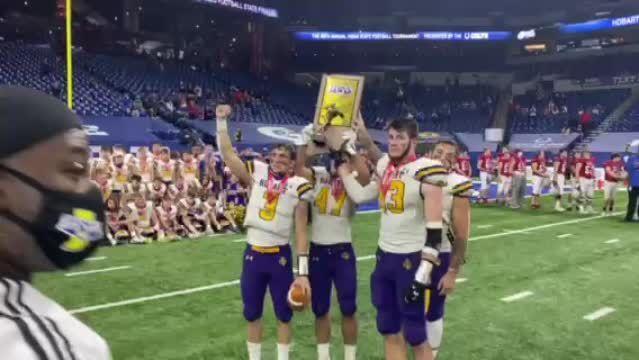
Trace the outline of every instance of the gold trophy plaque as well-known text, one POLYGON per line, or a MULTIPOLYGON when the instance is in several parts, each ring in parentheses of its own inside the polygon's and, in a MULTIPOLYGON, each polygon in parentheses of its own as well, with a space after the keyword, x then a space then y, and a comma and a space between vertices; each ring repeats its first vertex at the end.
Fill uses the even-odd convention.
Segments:
POLYGON ((331 151, 335 151, 340 150, 334 148, 333 144, 339 143, 343 133, 351 130, 354 121, 360 110, 360 105, 364 84, 364 77, 360 76, 346 75, 327 74, 323 75, 315 113, 314 122, 316 133, 314 140, 318 146, 329 145, 331 151), (329 137, 333 141, 327 141, 329 137))

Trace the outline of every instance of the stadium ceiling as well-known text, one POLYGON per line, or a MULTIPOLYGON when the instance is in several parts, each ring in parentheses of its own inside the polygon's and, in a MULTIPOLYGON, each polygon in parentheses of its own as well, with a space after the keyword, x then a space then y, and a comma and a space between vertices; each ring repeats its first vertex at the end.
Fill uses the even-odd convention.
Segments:
POLYGON ((639 13, 639 1, 635 0, 454 0, 354 0, 346 2, 342 0, 285 0, 280 3, 282 10, 292 21, 315 26, 334 25, 381 25, 410 26, 467 26, 471 27, 484 26, 522 27, 553 24, 559 22, 584 21, 598 17, 619 16, 639 13))

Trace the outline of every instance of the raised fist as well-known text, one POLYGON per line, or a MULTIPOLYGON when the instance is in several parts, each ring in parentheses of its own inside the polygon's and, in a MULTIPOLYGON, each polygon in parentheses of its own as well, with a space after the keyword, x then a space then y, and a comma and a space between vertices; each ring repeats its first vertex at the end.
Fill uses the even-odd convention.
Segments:
POLYGON ((227 119, 230 117, 232 113, 232 109, 230 105, 223 104, 216 106, 216 118, 219 119, 227 119))

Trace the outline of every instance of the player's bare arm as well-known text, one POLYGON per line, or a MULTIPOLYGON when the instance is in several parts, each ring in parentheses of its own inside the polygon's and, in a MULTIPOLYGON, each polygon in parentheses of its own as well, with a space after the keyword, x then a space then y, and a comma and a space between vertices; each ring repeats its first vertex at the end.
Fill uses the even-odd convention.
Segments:
POLYGON ((379 184, 375 181, 370 181, 365 187, 360 183, 353 172, 353 168, 350 163, 344 162, 337 168, 338 174, 344 184, 345 190, 350 199, 357 204, 365 203, 376 199, 379 195, 379 184))
POLYGON ((166 223, 164 217, 160 216, 159 212, 160 212, 161 207, 156 207, 154 211, 154 215, 159 221, 160 226, 164 229, 169 229, 167 221, 166 223))
POLYGON ((233 148, 231 140, 228 131, 228 126, 227 122, 231 115, 232 111, 230 105, 218 105, 216 109, 217 133, 217 142, 218 148, 226 165, 230 168, 231 173, 237 177, 243 186, 251 186, 252 184, 251 176, 242 161, 233 148))
POLYGON ((353 171, 357 173, 356 180, 363 186, 367 186, 371 181, 371 175, 369 170, 365 159, 361 155, 355 154, 357 155, 350 156, 350 164, 352 165, 353 171))
POLYGON ((157 212, 153 211, 151 213, 151 217, 152 227, 155 228, 159 227, 160 221, 159 223, 159 218, 156 213, 157 212))
POLYGON ((190 216, 188 216, 188 211, 183 210, 181 215, 183 220, 184 224, 192 235, 196 235, 200 233, 199 232, 195 227, 192 222, 190 216))
POLYGON ((128 229, 131 236, 131 237, 135 238, 139 235, 137 230, 138 230, 136 226, 136 220, 134 216, 134 212, 130 211, 126 216, 126 225, 128 229))
POLYGON ((422 260, 415 275, 415 278, 404 299, 408 303, 412 303, 419 300, 431 282, 432 269, 439 264, 439 247, 442 241, 443 215, 443 201, 444 197, 442 188, 436 184, 426 183, 422 183, 421 190, 424 200, 424 214, 427 234, 424 246, 422 249, 422 260))
POLYGON ((308 277, 309 271, 309 255, 308 224, 309 202, 302 200, 300 200, 295 209, 295 225, 296 245, 296 249, 298 256, 298 275, 291 287, 298 286, 304 288, 310 299, 311 290, 308 277))
POLYGON ((454 197, 452 209, 452 229, 455 239, 452 243, 453 249, 451 263, 448 273, 441 280, 438 288, 443 295, 449 295, 454 291, 457 277, 461 271, 465 261, 467 249, 467 245, 470 234, 471 208, 469 197, 454 197))
POLYGON ((365 125, 365 122, 360 112, 354 122, 354 129, 356 132, 358 140, 362 146, 366 149, 370 158, 373 163, 377 163, 382 157, 383 153, 375 143, 369 133, 365 125))

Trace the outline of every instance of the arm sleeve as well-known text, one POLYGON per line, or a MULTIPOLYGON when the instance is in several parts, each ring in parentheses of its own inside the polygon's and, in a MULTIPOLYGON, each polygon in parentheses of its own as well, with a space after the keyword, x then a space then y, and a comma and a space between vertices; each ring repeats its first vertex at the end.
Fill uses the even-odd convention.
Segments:
POLYGON ((309 202, 313 200, 313 184, 307 181, 303 181, 300 185, 297 186, 297 195, 300 200, 308 201, 309 202))
POLYGON ((471 197, 473 189, 473 185, 472 181, 468 180, 465 181, 460 183, 452 187, 452 195, 455 197, 464 197, 466 198, 471 197))
POLYGON ((416 172, 414 176, 416 180, 420 182, 442 187, 447 184, 448 172, 443 166, 440 162, 432 160, 425 160, 421 165, 416 172))
POLYGON ((379 187, 377 181, 372 181, 367 185, 363 187, 361 185, 357 180, 354 174, 351 174, 342 178, 346 191, 348 195, 355 203, 359 204, 374 200, 378 197, 379 193, 379 187))

